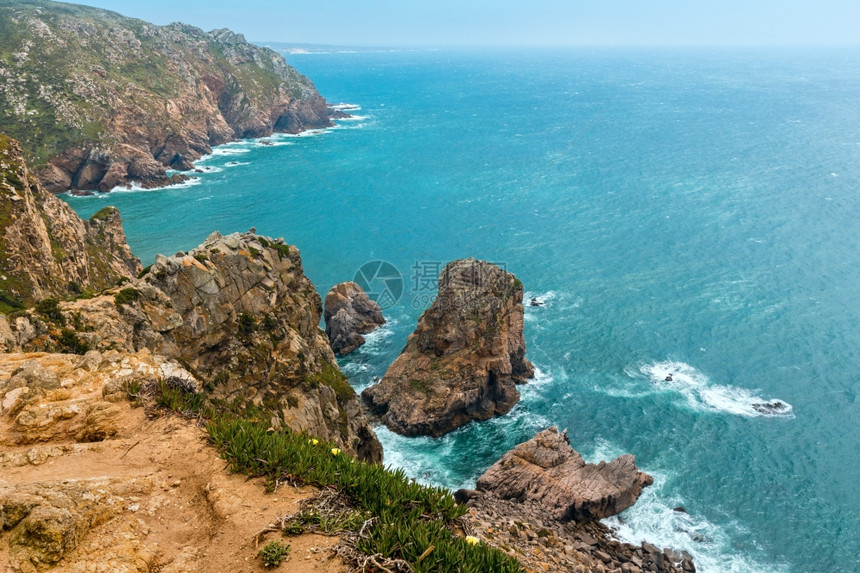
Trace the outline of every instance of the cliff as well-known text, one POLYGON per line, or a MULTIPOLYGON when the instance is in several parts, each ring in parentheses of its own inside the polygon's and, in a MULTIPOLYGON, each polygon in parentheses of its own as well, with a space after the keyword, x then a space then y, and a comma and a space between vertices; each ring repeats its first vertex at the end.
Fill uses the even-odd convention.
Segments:
POLYGON ((182 179, 182 175, 167 176, 167 169, 189 169, 193 160, 210 151, 212 146, 238 138, 259 137, 276 132, 294 132, 331 125, 328 107, 310 80, 298 73, 276 52, 247 43, 242 36, 225 29, 208 32, 181 23, 159 26, 104 10, 52 1, 0 1, 0 130, 19 140, 31 165, 36 167, 44 188, 53 194, 71 189, 107 191, 116 186, 135 182, 145 187, 165 185, 182 179))
POLYGON ((404 435, 442 435, 473 420, 484 420, 507 413, 520 398, 514 384, 524 382, 533 375, 533 367, 525 357, 525 343, 523 335, 523 285, 518 279, 495 265, 472 258, 451 262, 440 274, 438 295, 429 309, 422 314, 402 353, 389 368, 381 382, 366 389, 361 395, 373 412, 379 415, 389 428, 404 435))
POLYGON ((134 277, 140 270, 140 262, 131 252, 126 241, 119 212, 114 207, 106 207, 85 222, 64 202, 45 192, 28 170, 18 142, 0 134, 0 311, 7 312, 29 306, 42 299, 78 295, 87 290, 95 292, 115 285, 119 279, 134 277))
POLYGON ((382 448, 363 414, 359 398, 340 371, 320 325, 322 302, 310 280, 304 275, 298 249, 283 242, 249 233, 225 236, 215 233, 193 251, 169 257, 158 256, 154 265, 144 270, 141 277, 94 297, 60 302, 52 309, 27 310, 12 323, 12 347, 33 351, 64 349, 72 351, 123 349, 133 353, 144 349, 182 364, 203 386, 205 395, 218 407, 236 410, 255 407, 268 416, 273 427, 283 426, 334 442, 347 452, 372 462, 382 462, 382 448))

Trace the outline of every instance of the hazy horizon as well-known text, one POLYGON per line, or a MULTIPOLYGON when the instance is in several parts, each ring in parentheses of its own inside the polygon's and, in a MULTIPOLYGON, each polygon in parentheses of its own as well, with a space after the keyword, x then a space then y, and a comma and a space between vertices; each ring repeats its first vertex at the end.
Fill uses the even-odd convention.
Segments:
POLYGON ((676 0, 658 0, 646 6, 634 0, 618 0, 613 3, 585 2, 575 6, 560 0, 536 0, 526 5, 521 2, 480 0, 467 4, 445 0, 429 3, 370 0, 359 6, 338 0, 276 2, 272 0, 247 1, 240 5, 222 0, 193 0, 181 3, 154 0, 144 3, 128 0, 93 0, 75 3, 103 8, 161 25, 178 21, 205 29, 228 28, 245 35, 250 41, 383 48, 536 47, 790 47, 860 46, 860 5, 846 0, 802 0, 746 2, 731 0, 715 5, 702 5, 676 0))

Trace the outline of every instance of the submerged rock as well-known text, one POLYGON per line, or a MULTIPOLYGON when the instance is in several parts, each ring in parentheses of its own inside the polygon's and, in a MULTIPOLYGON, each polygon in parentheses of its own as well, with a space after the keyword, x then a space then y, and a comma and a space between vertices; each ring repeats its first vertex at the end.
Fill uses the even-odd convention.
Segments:
POLYGON ((539 503, 549 515, 558 520, 579 522, 597 520, 614 515, 633 505, 644 487, 653 483, 653 478, 637 469, 633 455, 623 455, 608 463, 586 464, 578 452, 571 448, 566 431, 559 434, 557 428, 551 427, 509 451, 477 480, 477 490, 490 492, 497 497, 539 503))
POLYGON ((391 366, 380 383, 366 389, 361 395, 373 412, 379 415, 389 428, 404 435, 443 435, 473 420, 484 420, 507 413, 520 398, 515 386, 533 376, 533 367, 525 357, 525 343, 523 335, 523 285, 515 276, 490 263, 471 258, 452 262, 444 268, 440 276, 438 296, 429 309, 422 314, 402 353, 391 366))
POLYGON ((326 326, 326 334, 329 339, 332 350, 341 355, 346 355, 365 343, 365 338, 361 335, 371 332, 386 322, 378 304, 369 298, 359 285, 353 282, 344 282, 332 287, 326 295, 324 303, 325 308, 324 319, 326 326))

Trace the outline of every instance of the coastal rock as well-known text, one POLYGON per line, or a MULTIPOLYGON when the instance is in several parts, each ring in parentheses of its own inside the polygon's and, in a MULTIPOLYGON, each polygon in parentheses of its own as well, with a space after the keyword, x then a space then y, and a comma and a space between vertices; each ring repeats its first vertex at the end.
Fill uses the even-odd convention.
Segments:
MULTIPOLYGON (((162 370, 157 377, 190 391, 204 391, 215 400, 252 405, 267 413, 273 426, 285 426, 335 442, 347 452, 372 462, 382 462, 382 449, 361 408, 360 400, 338 367, 320 324, 322 302, 310 280, 304 275, 299 250, 279 240, 248 233, 223 236, 215 232, 198 248, 168 257, 160 255, 141 277, 96 297, 58 303, 57 312, 67 327, 74 325, 72 336, 80 341, 79 351, 94 349, 102 352, 102 362, 108 361, 114 348, 148 352, 182 364, 185 371, 162 370)), ((21 346, 31 351, 68 345, 70 334, 64 334, 55 321, 28 310, 14 325, 21 346)))
POLYGON ((324 303, 325 308, 324 317, 326 331, 332 350, 341 355, 346 355, 365 343, 365 338, 360 335, 369 333, 385 323, 380 306, 374 301, 370 300, 360 286, 353 282, 345 282, 332 287, 326 295, 324 303))
POLYGON ((136 184, 146 188, 184 181, 184 175, 168 176, 167 169, 190 170, 195 160, 211 151, 212 146, 242 138, 261 137, 277 132, 291 133, 332 126, 327 105, 311 81, 289 66, 278 52, 248 43, 243 36, 224 29, 208 32, 180 23, 158 26, 101 9, 48 2, 43 4, 9 3, 0 6, 0 29, 15 29, 15 34, 0 34, 0 52, 24 56, 18 66, 0 61, 0 77, 22 79, 0 83, 0 131, 20 140, 46 191, 56 193, 74 190, 108 191, 114 187, 136 184))
POLYGON ((85 222, 63 201, 44 191, 29 171, 18 142, 0 134, 0 218, 0 306, 7 312, 20 309, 47 297, 64 297, 82 294, 85 290, 98 291, 113 286, 122 278, 133 278, 140 270, 140 262, 131 252, 127 244, 119 211, 111 206, 102 209, 85 222))
POLYGON ((633 505, 644 487, 653 483, 653 478, 637 469, 632 455, 623 455, 608 463, 586 464, 580 455, 570 447, 566 431, 561 433, 552 426, 509 451, 477 480, 477 490, 490 492, 497 497, 538 503, 549 515, 558 520, 580 522, 597 520, 614 515, 633 505))
POLYGON ((538 502, 503 499, 486 492, 468 492, 466 502, 470 511, 463 517, 464 528, 483 542, 507 553, 518 560, 526 571, 541 571, 587 573, 599 572, 626 573, 687 573, 696 571, 692 559, 688 553, 671 549, 661 550, 647 543, 636 546, 619 541, 612 530, 599 521, 578 522, 557 520, 538 502))
POLYGON ((515 386, 533 376, 533 367, 525 357, 525 343, 523 335, 523 285, 515 276, 490 263, 470 258, 449 263, 440 274, 438 296, 429 309, 422 314, 402 353, 391 366, 380 383, 366 389, 361 395, 370 408, 393 431, 406 435, 443 435, 473 420, 484 420, 507 413, 520 398, 515 386))

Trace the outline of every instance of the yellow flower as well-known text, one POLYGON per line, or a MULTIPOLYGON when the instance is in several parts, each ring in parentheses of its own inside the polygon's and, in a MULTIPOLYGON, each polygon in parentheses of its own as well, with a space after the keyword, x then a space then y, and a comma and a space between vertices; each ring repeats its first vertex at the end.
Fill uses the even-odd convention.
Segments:
POLYGON ((319 442, 318 439, 308 439, 309 443, 313 445, 318 445, 319 442))
POLYGON ((341 450, 337 448, 332 448, 331 451, 333 455, 337 455, 341 453, 341 450))
POLYGON ((473 545, 477 545, 479 541, 478 537, 472 536, 466 536, 465 540, 468 544, 473 545))

